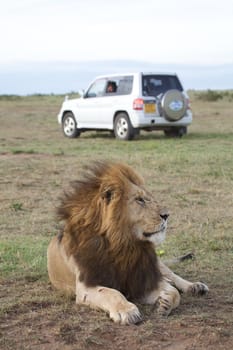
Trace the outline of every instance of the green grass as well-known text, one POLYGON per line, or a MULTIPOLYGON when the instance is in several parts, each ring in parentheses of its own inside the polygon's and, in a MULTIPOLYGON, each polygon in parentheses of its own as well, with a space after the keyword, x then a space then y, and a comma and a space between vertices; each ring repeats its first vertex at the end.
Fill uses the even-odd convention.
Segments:
POLYGON ((18 237, 14 237, 14 239, 5 238, 1 239, 0 246, 0 265, 1 277, 8 278, 15 278, 15 277, 19 278, 23 276, 31 276, 46 277, 46 252, 49 240, 49 237, 40 237, 25 236, 21 235, 18 237))

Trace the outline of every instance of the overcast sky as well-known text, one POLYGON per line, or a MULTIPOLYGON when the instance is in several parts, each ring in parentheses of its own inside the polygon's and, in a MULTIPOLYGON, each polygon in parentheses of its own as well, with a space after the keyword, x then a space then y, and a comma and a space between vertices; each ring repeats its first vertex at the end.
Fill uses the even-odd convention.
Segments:
POLYGON ((150 62, 196 64, 220 64, 233 63, 233 0, 93 0, 0 0, 0 53, 0 63, 14 63, 26 61, 83 61, 87 60, 120 59, 141 60, 150 62))

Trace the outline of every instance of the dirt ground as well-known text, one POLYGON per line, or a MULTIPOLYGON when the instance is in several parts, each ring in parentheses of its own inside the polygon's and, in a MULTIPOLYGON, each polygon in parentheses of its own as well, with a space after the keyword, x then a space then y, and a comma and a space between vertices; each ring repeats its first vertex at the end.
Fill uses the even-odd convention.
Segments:
POLYGON ((169 318, 160 318, 152 307, 139 306, 144 315, 144 320, 140 325, 124 326, 113 324, 103 312, 92 310, 83 306, 76 306, 73 300, 69 300, 60 295, 55 294, 49 283, 29 280, 9 281, 1 285, 1 297, 16 298, 17 308, 13 305, 0 320, 1 349, 36 349, 47 350, 63 349, 67 350, 76 349, 111 349, 115 350, 134 349, 141 349, 145 350, 154 349, 185 350, 204 349, 217 350, 229 350, 233 348, 232 327, 232 300, 224 299, 224 293, 221 294, 221 290, 215 290, 203 298, 184 297, 181 305, 169 318), (24 300, 21 304, 17 303, 20 298, 24 300))

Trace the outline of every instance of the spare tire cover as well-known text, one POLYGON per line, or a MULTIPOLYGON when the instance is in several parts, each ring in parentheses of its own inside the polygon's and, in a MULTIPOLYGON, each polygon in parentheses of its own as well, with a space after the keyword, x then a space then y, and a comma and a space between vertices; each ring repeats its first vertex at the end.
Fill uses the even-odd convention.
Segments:
POLYGON ((184 116, 185 113, 187 108, 185 96, 178 90, 169 90, 162 96, 161 105, 164 117, 168 120, 171 121, 176 121, 180 119, 184 116))

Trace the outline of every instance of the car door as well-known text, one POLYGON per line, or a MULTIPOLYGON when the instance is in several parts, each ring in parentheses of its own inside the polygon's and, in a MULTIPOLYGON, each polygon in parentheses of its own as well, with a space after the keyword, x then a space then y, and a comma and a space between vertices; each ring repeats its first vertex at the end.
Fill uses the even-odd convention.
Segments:
MULTIPOLYGON (((115 113, 118 110, 122 108, 122 102, 125 100, 123 95, 127 92, 122 91, 122 82, 127 81, 127 77, 118 77, 120 76, 112 76, 106 77, 104 90, 96 101, 95 106, 96 104, 96 112, 98 115, 98 127, 102 129, 113 129, 113 121, 115 113)), ((91 92, 94 90, 90 88, 91 92)), ((90 95, 90 92, 87 93, 90 95)))
POLYGON ((104 127, 106 121, 104 115, 106 114, 105 107, 105 99, 104 95, 106 90, 107 78, 102 78, 96 80, 90 87, 82 98, 77 101, 76 117, 80 128, 100 129, 104 127))

